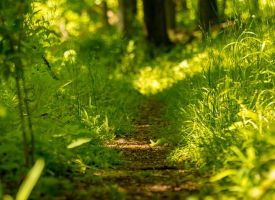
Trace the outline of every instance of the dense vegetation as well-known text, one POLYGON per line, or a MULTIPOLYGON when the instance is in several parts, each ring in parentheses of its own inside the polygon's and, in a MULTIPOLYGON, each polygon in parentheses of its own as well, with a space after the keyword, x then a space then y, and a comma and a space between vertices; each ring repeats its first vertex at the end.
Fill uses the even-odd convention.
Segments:
POLYGON ((104 194, 108 193, 110 199, 121 199, 125 198, 116 184, 108 184, 95 175, 98 170, 104 170, 123 164, 117 151, 105 146, 116 139, 133 137, 135 127, 139 118, 143 102, 151 98, 165 106, 160 121, 164 122, 152 136, 152 144, 169 147, 168 161, 175 167, 195 170, 202 179, 195 193, 185 197, 191 199, 275 199, 275 106, 274 102, 275 66, 274 40, 275 36, 274 15, 275 3, 271 0, 220 0, 216 1, 168 0, 105 0, 88 1, 62 0, 25 0, 17 1, 6 0, 0 2, 0 185, 0 199, 54 199, 61 196, 77 199, 92 199, 94 193, 104 194), (85 187, 91 183, 94 187, 85 187))

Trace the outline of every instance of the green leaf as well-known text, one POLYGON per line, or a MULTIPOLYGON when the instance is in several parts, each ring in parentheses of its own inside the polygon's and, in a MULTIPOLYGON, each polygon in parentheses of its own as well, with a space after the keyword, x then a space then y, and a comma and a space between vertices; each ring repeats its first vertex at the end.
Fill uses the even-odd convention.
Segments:
POLYGON ((228 176, 236 173, 236 171, 234 170, 226 170, 222 172, 217 174, 218 175, 216 175, 212 177, 211 177, 210 181, 213 182, 219 181, 220 180, 228 176))
POLYGON ((82 138, 78 139, 67 146, 68 149, 71 149, 82 145, 91 141, 91 138, 82 138))
POLYGON ((5 117, 7 112, 6 111, 5 107, 4 107, 0 105, 0 117, 4 117, 3 118, 5 117))
POLYGON ((165 138, 162 138, 158 139, 155 143, 154 141, 150 139, 151 144, 149 145, 152 147, 157 146, 161 146, 165 144, 167 142, 165 138))
POLYGON ((20 187, 18 192, 16 196, 16 200, 27 200, 30 194, 38 180, 40 176, 45 165, 45 163, 43 159, 38 159, 35 164, 32 168, 27 175, 26 179, 23 182, 20 187))

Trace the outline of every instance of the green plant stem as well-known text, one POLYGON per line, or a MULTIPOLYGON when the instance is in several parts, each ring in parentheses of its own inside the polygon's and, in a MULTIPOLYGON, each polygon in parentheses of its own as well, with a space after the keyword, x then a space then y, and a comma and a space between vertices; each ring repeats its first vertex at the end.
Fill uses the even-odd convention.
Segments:
POLYGON ((28 125, 31 141, 30 153, 31 163, 33 166, 34 162, 34 151, 35 147, 34 140, 34 135, 32 123, 31 115, 29 107, 28 96, 27 90, 26 88, 25 79, 23 71, 22 72, 22 79, 24 95, 24 100, 27 116, 28 125))
POLYGON ((23 108, 22 97, 20 86, 20 81, 18 77, 18 76, 15 78, 16 82, 17 93, 18 101, 18 105, 19 111, 21 122, 21 126, 23 141, 24 145, 25 161, 27 167, 29 167, 29 151, 27 141, 27 137, 24 118, 23 112, 23 108))

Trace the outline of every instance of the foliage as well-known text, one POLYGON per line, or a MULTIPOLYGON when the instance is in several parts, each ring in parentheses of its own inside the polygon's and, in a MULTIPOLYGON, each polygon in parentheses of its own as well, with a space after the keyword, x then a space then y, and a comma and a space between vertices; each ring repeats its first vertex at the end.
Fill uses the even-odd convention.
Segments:
MULTIPOLYGON (((41 157, 45 161, 45 168, 30 198, 35 199, 50 199, 54 197, 91 198, 98 194, 107 198, 120 199, 127 198, 119 192, 118 185, 108 185, 95 174, 96 170, 110 168, 121 164, 119 153, 105 145, 114 139, 128 136, 132 134, 143 98, 156 98, 166 105, 166 113, 162 120, 165 124, 151 141, 151 146, 164 145, 172 148, 169 160, 174 164, 192 167, 209 176, 200 189, 200 194, 189 197, 197 199, 273 199, 275 192, 274 184, 275 178, 274 148, 275 142, 274 73, 274 3, 268 0, 259 2, 259 8, 252 9, 251 1, 232 0, 227 2, 224 14, 220 13, 227 20, 222 19, 222 25, 213 26, 208 36, 204 38, 197 30, 197 1, 178 1, 187 3, 187 8, 180 7, 182 12, 177 15, 177 24, 187 29, 182 34, 192 32, 194 40, 178 44, 170 49, 152 49, 143 39, 142 27, 135 31, 135 35, 129 40, 116 30, 115 26, 106 27, 102 21, 102 1, 36 0, 13 1, 5 0, 0 2, 0 130, 1 134, 0 147, 0 198, 8 199, 15 196, 23 180, 29 180, 26 176, 29 166, 23 158, 29 155, 31 161, 41 157), (83 182, 91 184, 88 188, 83 187, 83 182), (32 151, 32 136, 34 146, 32 151), (28 133, 24 139, 24 132, 28 133)), ((118 5, 117 1, 108 0, 108 15, 111 26, 117 23, 116 9, 118 5)), ((31 182, 27 197, 36 183, 38 176, 31 182)), ((36 175, 41 174, 44 162, 39 165, 36 175)), ((142 11, 137 16, 140 26, 142 22, 142 11)), ((140 1, 137 9, 143 8, 140 1)), ((223 1, 218 1, 220 8, 223 1)))
MULTIPOLYGON (((275 36, 269 26, 261 25, 256 21, 249 20, 247 25, 243 19, 240 29, 236 28, 229 30, 206 42, 206 47, 200 47, 199 53, 207 55, 201 59, 202 72, 189 75, 158 95, 169 107, 166 118, 172 123, 164 130, 169 132, 171 142, 176 146, 174 151, 170 155, 170 161, 177 163, 183 163, 187 166, 198 167, 203 173, 210 172, 213 176, 210 183, 205 181, 201 189, 201 198, 218 199, 274 199, 273 177, 274 169, 273 148, 274 126, 274 45, 271 39, 275 36)), ((166 68, 160 67, 159 71, 166 68)))
MULTIPOLYGON (((65 188, 71 188, 71 183, 64 177, 72 173, 80 175, 96 168, 104 168, 120 163, 119 156, 114 150, 102 147, 105 143, 120 135, 124 135, 132 129, 131 121, 137 114, 138 93, 132 89, 131 85, 114 75, 116 67, 116 58, 112 61, 105 57, 98 62, 98 58, 105 54, 116 54, 116 49, 120 50, 119 40, 108 41, 104 40, 104 36, 96 35, 97 40, 93 40, 89 37, 84 38, 82 44, 72 38, 68 41, 63 41, 50 21, 42 15, 43 10, 39 10, 37 6, 44 2, 27 2, 21 4, 30 6, 22 18, 24 25, 22 41, 22 51, 18 54, 9 54, 11 48, 7 45, 11 36, 18 39, 16 30, 10 30, 6 36, 7 28, 11 28, 8 24, 14 24, 12 20, 16 21, 18 16, 14 13, 18 7, 4 7, 2 15, 11 22, 1 23, 1 60, 1 84, 0 88, 1 94, 0 100, 1 106, 0 128, 1 132, 0 152, 1 156, 0 166, 1 180, 7 187, 4 187, 4 193, 15 194, 16 187, 20 181, 19 177, 28 169, 24 167, 22 146, 20 118, 17 113, 18 98, 15 91, 16 82, 8 77, 16 77, 13 61, 15 55, 22 61, 26 91, 22 96, 28 95, 28 100, 35 136, 35 157, 43 157, 47 165, 44 173, 47 178, 41 178, 43 187, 38 186, 41 195, 53 184, 57 184, 57 178, 63 176, 65 180, 59 183, 65 188), (69 149, 71 143, 82 138, 88 138, 87 142, 69 149), (102 45, 106 46, 103 52, 96 51, 102 45), (113 64, 109 68, 105 68, 105 63, 113 64), (32 14, 30 5, 35 6, 32 14), (89 39, 91 42, 83 46, 89 39), (87 55, 87 48, 91 49, 87 55), (13 184, 15 187, 8 187, 13 184)), ((13 4, 8 2, 0 6, 8 6, 13 4)), ((69 12, 71 8, 65 7, 65 11, 69 12)))

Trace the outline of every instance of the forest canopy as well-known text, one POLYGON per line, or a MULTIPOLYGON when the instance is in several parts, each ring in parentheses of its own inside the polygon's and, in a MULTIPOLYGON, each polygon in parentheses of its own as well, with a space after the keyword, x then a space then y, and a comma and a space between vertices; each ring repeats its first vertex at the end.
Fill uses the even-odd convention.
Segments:
POLYGON ((0 200, 51 199, 186 199, 190 200, 233 199, 275 199, 275 116, 274 91, 275 78, 274 47, 275 29, 274 22, 275 0, 15 0, 2 0, 0 4, 0 200))

